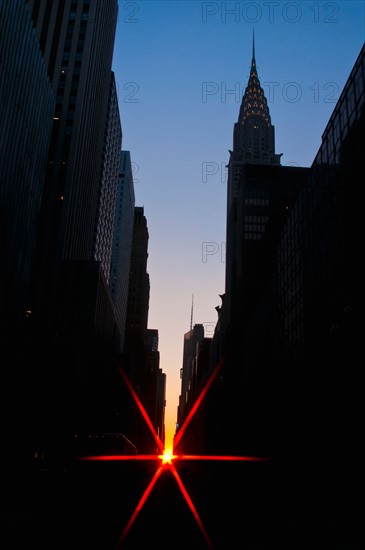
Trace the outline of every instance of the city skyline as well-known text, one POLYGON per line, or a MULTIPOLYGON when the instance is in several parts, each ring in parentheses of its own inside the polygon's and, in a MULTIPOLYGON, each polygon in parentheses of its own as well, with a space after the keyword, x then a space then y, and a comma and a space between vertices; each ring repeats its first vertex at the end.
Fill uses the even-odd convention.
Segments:
POLYGON ((4 357, 6 475, 5 539, 48 549, 54 545, 109 549, 149 547, 162 520, 178 535, 179 546, 217 550, 244 545, 255 548, 309 546, 358 548, 362 524, 356 496, 361 483, 361 342, 358 310, 362 308, 361 200, 354 199, 362 166, 365 132, 365 0, 330 2, 301 1, 63 0, 0 0, 0 47, 3 76, 0 86, 0 157, 1 339, 4 357))
POLYGON ((170 440, 175 425, 179 393, 181 388, 180 371, 182 366, 184 334, 190 329, 192 298, 194 294, 193 322, 205 325, 206 336, 212 336, 217 318, 215 307, 220 304, 219 296, 224 290, 226 219, 226 166, 233 140, 233 125, 237 121, 241 99, 247 84, 252 53, 252 34, 254 30, 258 74, 267 99, 275 132, 277 154, 282 153, 281 165, 310 167, 319 148, 322 134, 364 40, 364 2, 305 3, 301 2, 260 3, 256 2, 142 2, 120 2, 113 65, 116 77, 123 134, 122 149, 130 151, 133 169, 136 205, 144 206, 150 232, 147 267, 151 282, 148 326, 159 331, 160 366, 167 377, 166 436, 170 440))

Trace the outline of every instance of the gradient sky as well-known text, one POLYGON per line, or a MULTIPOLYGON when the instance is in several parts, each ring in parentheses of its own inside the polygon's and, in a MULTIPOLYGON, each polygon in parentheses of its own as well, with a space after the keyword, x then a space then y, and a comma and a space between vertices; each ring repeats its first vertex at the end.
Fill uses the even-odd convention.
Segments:
POLYGON ((151 284, 148 326, 159 330, 160 367, 167 376, 166 440, 171 441, 175 426, 180 385, 184 333, 190 329, 191 302, 194 294, 193 323, 204 323, 207 336, 212 336, 217 318, 215 307, 221 303, 218 295, 224 292, 226 217, 226 166, 233 143, 233 125, 237 121, 240 103, 248 79, 252 53, 252 34, 254 30, 258 74, 268 100, 272 123, 275 127, 276 153, 283 153, 282 165, 310 166, 321 143, 321 136, 365 39, 364 4, 363 0, 328 1, 225 1, 124 0, 120 3, 113 64, 117 83, 123 134, 122 149, 130 151, 133 166, 136 206, 143 206, 149 227, 148 269, 151 284))

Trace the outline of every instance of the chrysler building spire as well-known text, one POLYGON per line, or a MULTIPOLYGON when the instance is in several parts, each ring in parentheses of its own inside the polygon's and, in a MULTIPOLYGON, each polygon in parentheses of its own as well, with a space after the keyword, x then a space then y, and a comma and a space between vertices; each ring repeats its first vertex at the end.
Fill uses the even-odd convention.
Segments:
POLYGON ((254 33, 254 29, 253 31, 253 40, 252 53, 252 57, 251 70, 252 68, 252 67, 256 65, 255 56, 255 48, 254 33))
POLYGON ((259 79, 256 65, 255 52, 255 38, 253 33, 252 54, 252 58, 249 79, 241 103, 238 120, 234 127, 234 141, 233 145, 235 157, 245 163, 256 164, 280 164, 280 155, 275 154, 274 126, 271 123, 271 119, 269 109, 265 95, 259 79))

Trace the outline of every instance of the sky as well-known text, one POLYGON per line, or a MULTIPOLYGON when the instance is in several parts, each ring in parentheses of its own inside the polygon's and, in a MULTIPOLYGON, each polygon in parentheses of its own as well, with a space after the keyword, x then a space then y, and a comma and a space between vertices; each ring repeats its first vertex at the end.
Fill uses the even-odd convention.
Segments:
POLYGON ((252 37, 255 33, 255 55, 259 78, 266 95, 275 132, 276 153, 282 153, 281 164, 310 167, 320 146, 322 134, 363 44, 365 36, 365 9, 363 0, 313 1, 270 1, 120 0, 113 64, 117 86, 123 136, 121 149, 130 151, 133 170, 136 206, 143 206, 148 225, 149 235, 147 270, 150 276, 150 295, 148 327, 159 330, 160 367, 166 375, 166 441, 171 442, 174 433, 180 392, 184 334, 190 330, 192 303, 193 307, 193 323, 203 323, 206 337, 212 337, 217 319, 216 307, 225 288, 226 188, 226 167, 233 144, 233 125, 237 121, 240 104, 248 79, 252 55, 252 37))

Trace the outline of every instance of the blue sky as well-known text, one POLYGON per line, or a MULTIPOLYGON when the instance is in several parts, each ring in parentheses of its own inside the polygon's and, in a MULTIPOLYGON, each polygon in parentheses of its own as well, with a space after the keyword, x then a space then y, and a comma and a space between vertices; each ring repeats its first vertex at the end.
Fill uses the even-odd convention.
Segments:
POLYGON ((190 328, 191 300, 194 293, 194 323, 205 323, 207 337, 212 335, 217 316, 215 306, 220 304, 219 294, 224 293, 226 201, 226 166, 232 146, 233 126, 237 119, 241 100, 248 78, 252 54, 252 34, 254 30, 258 74, 268 100, 272 122, 275 127, 276 153, 283 153, 282 164, 310 166, 321 143, 321 136, 365 39, 364 1, 360 0, 328 1, 214 1, 210 2, 170 0, 124 0, 120 3, 113 64, 117 83, 123 134, 123 149, 130 151, 133 165, 136 205, 144 207, 149 229, 149 248, 148 269, 151 285, 149 327, 159 329, 160 366, 167 375, 166 430, 174 430, 180 385, 180 369, 182 365, 183 336, 190 328))

